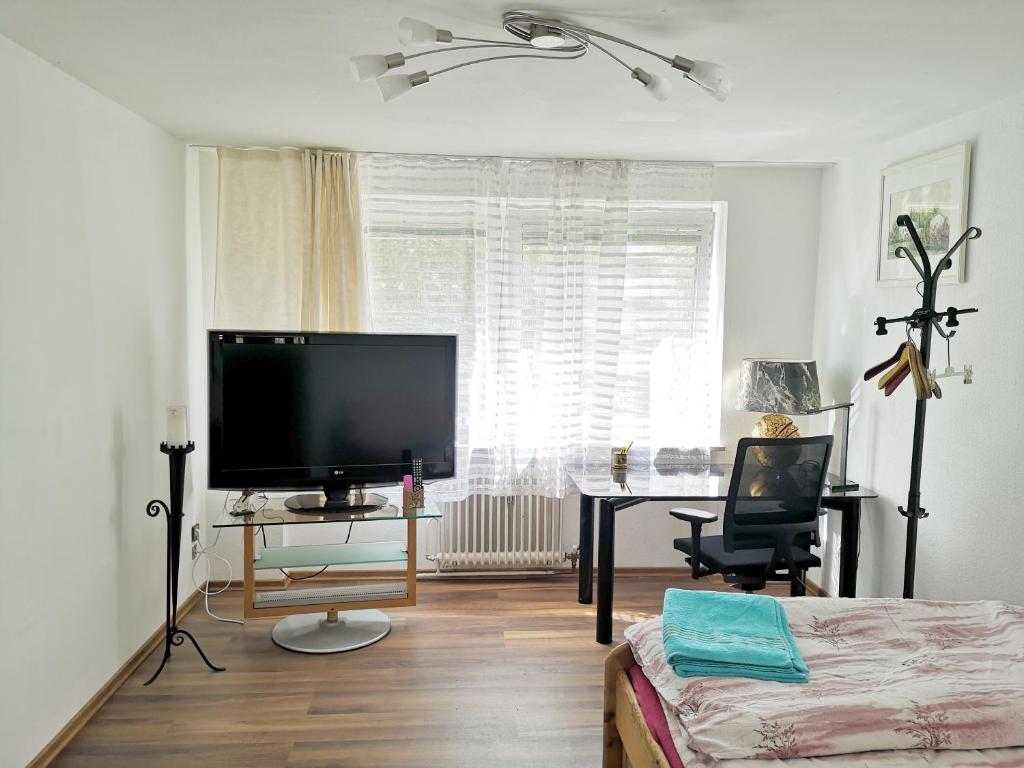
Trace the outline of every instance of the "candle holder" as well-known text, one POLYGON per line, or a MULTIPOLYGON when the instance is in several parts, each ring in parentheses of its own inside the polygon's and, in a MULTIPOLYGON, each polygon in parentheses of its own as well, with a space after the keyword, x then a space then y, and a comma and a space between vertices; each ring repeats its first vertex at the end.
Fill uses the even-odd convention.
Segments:
POLYGON ((148 686, 159 676, 171 655, 171 647, 182 645, 186 637, 190 640, 206 665, 213 671, 224 671, 225 668, 214 665, 207 657, 192 634, 177 626, 177 612, 178 580, 183 514, 183 504, 186 458, 195 448, 194 443, 190 441, 184 446, 170 446, 164 441, 160 446, 161 452, 169 456, 170 506, 160 499, 151 500, 147 505, 146 511, 148 516, 157 517, 161 511, 165 514, 167 526, 166 586, 165 593, 165 637, 163 658, 157 670, 144 685, 148 686))

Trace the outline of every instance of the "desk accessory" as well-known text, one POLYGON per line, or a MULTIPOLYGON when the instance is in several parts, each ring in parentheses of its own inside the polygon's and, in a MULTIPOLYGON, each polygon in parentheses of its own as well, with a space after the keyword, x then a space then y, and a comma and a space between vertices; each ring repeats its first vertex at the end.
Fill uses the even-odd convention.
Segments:
POLYGON ((425 505, 422 474, 422 461, 415 458, 412 462, 412 474, 405 475, 403 479, 403 509, 407 514, 414 510, 422 509, 425 505))
POLYGON ((160 446, 160 451, 168 456, 170 484, 170 506, 160 499, 151 500, 146 506, 147 516, 157 517, 161 511, 165 514, 167 530, 166 580, 165 591, 165 624, 164 655, 158 668, 144 685, 148 686, 159 676, 171 655, 171 647, 183 645, 185 637, 190 640, 206 665, 213 671, 224 671, 225 668, 214 665, 205 654, 192 634, 177 626, 178 580, 183 514, 183 500, 186 460, 187 455, 193 451, 195 446, 192 441, 185 442, 184 407, 180 407, 181 414, 172 413, 176 408, 169 409, 168 420, 168 438, 185 443, 176 445, 163 442, 160 446))
POLYGON ((622 448, 613 449, 611 466, 613 470, 625 470, 628 466, 628 453, 633 444, 632 440, 630 444, 622 448))
MULTIPOLYGON (((897 225, 906 229, 917 252, 917 258, 904 246, 895 247, 894 255, 898 258, 905 258, 914 268, 920 277, 921 306, 908 315, 894 318, 879 317, 874 321, 877 335, 887 335, 889 323, 905 323, 907 342, 901 346, 896 366, 903 369, 901 380, 907 376, 907 368, 915 380, 916 402, 910 478, 907 507, 898 507, 899 512, 907 519, 907 531, 903 598, 913 598, 914 588, 918 520, 928 516, 921 504, 920 486, 927 401, 933 396, 942 397, 935 379, 940 377, 929 371, 932 331, 936 331, 947 341, 947 348, 960 323, 959 315, 978 312, 977 308, 948 307, 945 311, 935 311, 937 289, 941 274, 952 267, 954 254, 968 241, 979 238, 982 233, 978 227, 969 227, 939 260, 933 269, 929 255, 911 218, 905 214, 897 217, 897 225), (919 331, 920 343, 915 345, 911 336, 913 330, 919 331), (926 382, 923 389, 919 380, 923 377, 926 382), (940 324, 943 319, 948 330, 944 330, 940 324)), ((965 384, 971 382, 974 368, 968 366, 959 374, 948 364, 945 375, 963 375, 965 384)), ((872 378, 891 362, 892 358, 865 372, 865 380, 872 378)), ((890 379, 888 386, 899 386, 898 373, 890 379)))
MULTIPOLYGON (((771 417, 784 418, 784 415, 816 415, 836 410, 841 434, 839 460, 839 482, 829 486, 833 492, 852 491, 859 489, 859 483, 848 481, 847 470, 849 435, 849 412, 854 403, 846 402, 822 406, 816 364, 814 360, 801 360, 758 358, 747 358, 742 361, 741 379, 737 404, 739 410, 767 413, 771 417)), ((786 435, 778 434, 767 435, 756 432, 752 436, 769 437, 781 437, 786 435)))

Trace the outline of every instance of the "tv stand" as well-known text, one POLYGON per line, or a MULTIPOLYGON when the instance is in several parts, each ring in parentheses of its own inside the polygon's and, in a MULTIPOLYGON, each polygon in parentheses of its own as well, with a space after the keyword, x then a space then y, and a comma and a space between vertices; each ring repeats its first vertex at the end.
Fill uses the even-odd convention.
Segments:
POLYGON ((285 507, 295 512, 363 512, 378 509, 389 503, 387 497, 379 494, 351 488, 337 489, 327 488, 324 494, 317 493, 299 494, 292 496, 285 500, 285 507))
POLYGON ((304 653, 333 653, 365 647, 388 635, 391 620, 379 609, 416 605, 416 564, 417 520, 441 518, 435 507, 400 509, 401 497, 384 497, 385 506, 363 510, 326 508, 297 510, 285 508, 276 501, 241 516, 225 510, 213 524, 213 528, 241 528, 243 543, 243 616, 247 619, 270 617, 282 618, 270 636, 281 648, 304 653), (381 533, 395 534, 394 522, 407 524, 404 540, 380 540, 273 547, 261 546, 260 530, 271 526, 333 524, 358 521, 367 525, 366 533, 372 533, 376 524, 387 524, 381 533), (338 572, 326 574, 324 580, 286 579, 283 584, 256 579, 256 574, 337 566, 378 567, 385 564, 396 564, 393 581, 376 578, 389 571, 362 571, 338 572))

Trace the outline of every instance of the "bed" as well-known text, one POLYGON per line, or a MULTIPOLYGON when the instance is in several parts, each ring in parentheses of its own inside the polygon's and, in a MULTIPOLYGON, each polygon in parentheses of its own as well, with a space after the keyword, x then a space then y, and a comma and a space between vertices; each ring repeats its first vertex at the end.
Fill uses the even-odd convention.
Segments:
POLYGON ((664 660, 660 617, 633 625, 626 630, 627 642, 614 649, 605 663, 603 768, 826 768, 928 766, 935 768, 1024 768, 1024 609, 994 601, 965 603, 869 599, 785 598, 781 599, 797 644, 812 673, 808 685, 790 685, 735 678, 678 678, 664 660))

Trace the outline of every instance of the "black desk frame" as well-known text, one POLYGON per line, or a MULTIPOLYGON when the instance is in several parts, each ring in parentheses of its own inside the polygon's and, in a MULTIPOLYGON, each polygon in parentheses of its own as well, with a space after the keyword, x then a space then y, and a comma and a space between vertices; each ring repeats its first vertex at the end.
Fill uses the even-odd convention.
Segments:
MULTIPOLYGON (((593 600, 594 502, 598 501, 599 513, 598 567, 598 595, 596 637, 597 643, 608 644, 612 641, 612 613, 614 582, 614 549, 616 512, 648 501, 717 501, 717 497, 703 496, 601 497, 595 497, 580 493, 580 534, 579 539, 580 557, 578 601, 589 605, 593 600)), ((863 499, 873 497, 862 489, 860 496, 826 495, 822 497, 822 507, 841 511, 841 538, 839 572, 839 597, 855 597, 859 550, 861 503, 863 499)))

